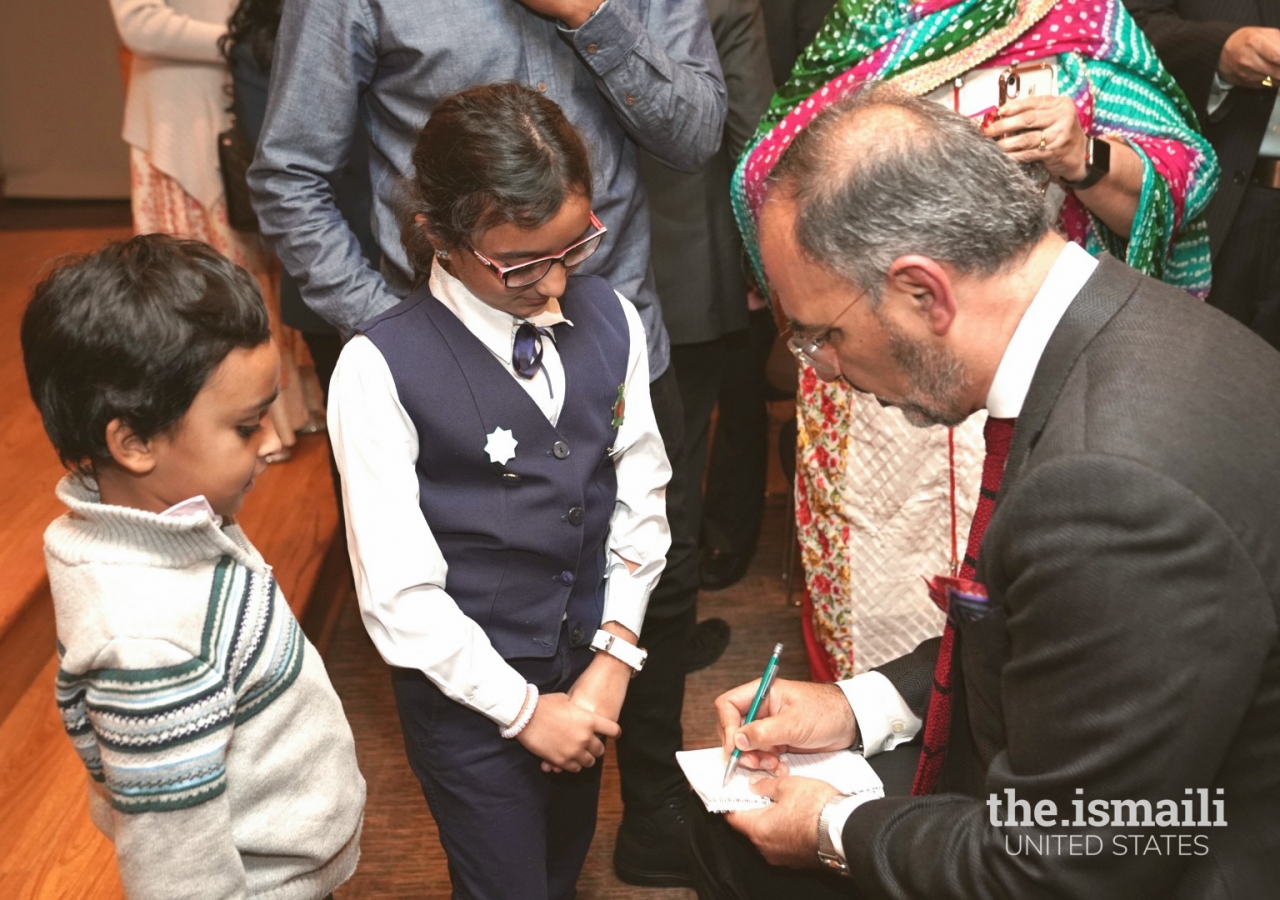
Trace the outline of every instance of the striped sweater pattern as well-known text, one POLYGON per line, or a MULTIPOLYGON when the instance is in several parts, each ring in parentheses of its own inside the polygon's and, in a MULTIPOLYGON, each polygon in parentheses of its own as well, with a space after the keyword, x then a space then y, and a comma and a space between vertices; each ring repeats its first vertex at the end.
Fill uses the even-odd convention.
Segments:
POLYGON ((287 609, 269 569, 259 573, 225 555, 215 565, 199 655, 179 665, 140 670, 96 669, 75 675, 59 669, 55 696, 68 735, 93 779, 106 784, 113 807, 123 813, 159 812, 193 807, 223 794, 227 785, 225 757, 233 729, 263 710, 295 681, 302 667, 305 644, 295 618, 278 612, 287 609))

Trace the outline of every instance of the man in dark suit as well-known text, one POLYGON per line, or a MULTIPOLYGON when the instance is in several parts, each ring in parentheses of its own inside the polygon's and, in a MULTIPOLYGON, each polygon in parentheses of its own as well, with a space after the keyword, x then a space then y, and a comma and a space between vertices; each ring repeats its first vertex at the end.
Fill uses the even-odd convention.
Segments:
POLYGON ((1252 328, 1280 349, 1280 210, 1280 115, 1275 88, 1280 84, 1280 0, 1123 0, 1194 107, 1204 131, 1218 155, 1224 177, 1206 213, 1214 258, 1213 283, 1209 301, 1252 328))
POLYGON ((1280 402, 1280 356, 1231 318, 1106 256, 1098 261, 1049 230, 1043 199, 1013 162, 963 118, 890 88, 873 88, 814 119, 779 162, 760 219, 761 252, 772 295, 792 324, 792 346, 825 378, 841 377, 919 423, 955 423, 984 407, 989 414, 984 489, 963 579, 934 578, 951 624, 944 638, 839 686, 777 682, 756 722, 742 726, 755 684, 743 685, 716 700, 726 748, 740 747, 745 765, 772 768, 779 749, 861 748, 884 778, 888 797, 842 796, 824 782, 795 777, 764 779, 754 789, 776 801, 766 809, 694 818, 694 866, 701 897, 912 898, 1243 898, 1280 897, 1280 402))

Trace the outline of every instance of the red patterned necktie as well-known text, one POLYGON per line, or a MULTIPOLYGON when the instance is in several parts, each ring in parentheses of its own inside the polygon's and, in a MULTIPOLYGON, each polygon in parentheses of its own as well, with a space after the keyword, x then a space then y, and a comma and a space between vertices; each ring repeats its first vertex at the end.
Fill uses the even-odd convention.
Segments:
MULTIPOLYGON (((942 768, 951 719, 952 658, 955 631, 949 614, 939 648, 924 731, 923 747, 911 791, 912 795, 927 795, 935 789, 942 768)), ((987 421, 984 430, 985 451, 979 496, 959 577, 961 582, 971 582, 975 574, 976 561, 983 536, 991 518, 1014 431, 1015 420, 990 417, 987 421)), ((947 612, 946 600, 938 593, 931 591, 934 600, 947 612)))

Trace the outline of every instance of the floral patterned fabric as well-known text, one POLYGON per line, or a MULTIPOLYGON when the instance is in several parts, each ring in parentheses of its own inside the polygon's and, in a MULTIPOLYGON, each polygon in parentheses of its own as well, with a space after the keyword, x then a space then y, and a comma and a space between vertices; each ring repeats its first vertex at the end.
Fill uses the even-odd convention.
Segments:
POLYGON ((221 198, 207 210, 175 180, 153 165, 145 152, 131 146, 131 203, 135 234, 162 233, 203 241, 257 277, 268 271, 268 258, 257 235, 243 234, 232 229, 227 219, 225 201, 221 198))
POLYGON ((804 370, 797 399, 799 425, 796 488, 797 529, 813 616, 808 625, 821 652, 810 668, 831 680, 846 678, 910 651, 920 640, 940 633, 944 618, 926 594, 924 578, 949 571, 953 534, 962 549, 976 503, 981 471, 983 413, 977 414, 954 432, 956 522, 951 519, 951 473, 948 428, 921 429, 907 423, 899 411, 884 409, 871 398, 836 384, 824 384, 809 370, 804 370))

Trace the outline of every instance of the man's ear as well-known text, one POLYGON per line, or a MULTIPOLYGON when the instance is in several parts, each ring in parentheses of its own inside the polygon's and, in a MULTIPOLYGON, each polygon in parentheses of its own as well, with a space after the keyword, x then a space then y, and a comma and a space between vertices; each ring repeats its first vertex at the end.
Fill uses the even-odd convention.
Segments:
POLYGON ((124 470, 136 475, 147 475, 155 468, 156 462, 151 441, 144 440, 127 424, 120 417, 110 421, 106 427, 105 436, 108 449, 114 462, 124 470))
POLYGON ((930 331, 937 336, 944 336, 950 329, 955 319, 957 311, 955 292, 948 271, 936 261, 922 255, 907 255, 896 259, 891 265, 887 277, 888 286, 901 295, 911 296, 915 313, 924 318, 930 331))

